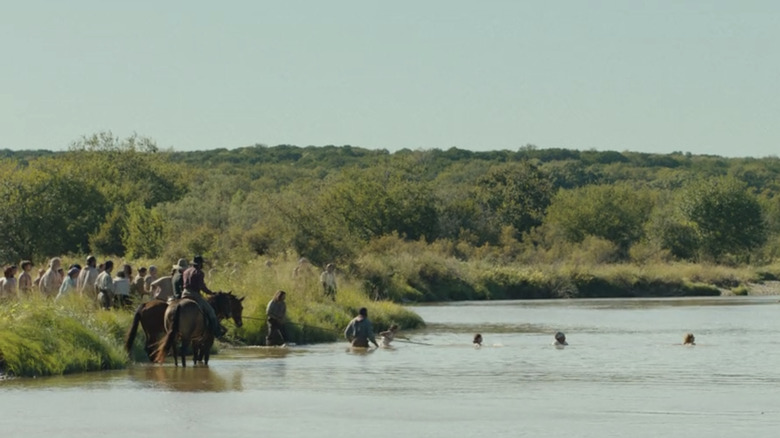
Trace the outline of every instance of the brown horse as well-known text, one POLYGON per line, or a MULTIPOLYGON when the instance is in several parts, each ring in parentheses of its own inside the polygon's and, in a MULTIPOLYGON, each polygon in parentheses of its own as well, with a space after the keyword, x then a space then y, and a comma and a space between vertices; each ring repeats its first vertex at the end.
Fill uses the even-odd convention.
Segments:
POLYGON ((155 299, 145 303, 140 304, 135 311, 133 322, 126 335, 125 342, 125 350, 130 354, 136 336, 139 323, 143 329, 146 339, 144 348, 151 362, 154 360, 154 353, 161 334, 165 333, 164 320, 165 311, 169 304, 165 301, 155 299))
MULTIPOLYGON (((189 299, 184 299, 171 303, 165 311, 164 322, 166 333, 155 354, 155 361, 162 363, 168 351, 172 352, 176 366, 178 366, 178 356, 181 355, 183 368, 186 366, 186 351, 191 344, 193 351, 193 365, 200 361, 208 365, 209 355, 214 339, 212 333, 207 327, 205 316, 196 302, 189 299), (181 340, 181 349, 177 345, 177 340, 181 340)), ((219 292, 208 297, 207 301, 215 310, 218 320, 232 317, 236 326, 241 327, 243 306, 241 302, 244 298, 239 298, 228 292, 219 292)))

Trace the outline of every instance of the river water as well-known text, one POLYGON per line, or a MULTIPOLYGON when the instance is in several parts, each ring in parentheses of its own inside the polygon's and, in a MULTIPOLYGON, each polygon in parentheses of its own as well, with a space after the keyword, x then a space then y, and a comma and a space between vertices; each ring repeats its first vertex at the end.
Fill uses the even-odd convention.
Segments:
POLYGON ((429 324, 424 330, 403 333, 416 343, 396 341, 393 348, 352 353, 343 343, 285 348, 247 348, 224 350, 212 359, 210 367, 180 368, 142 364, 119 371, 0 382, 0 433, 10 437, 85 437, 213 436, 236 437, 263 436, 322 437, 361 434, 372 437, 771 437, 780 435, 780 335, 778 297, 724 297, 688 299, 636 299, 472 302, 413 307, 429 324), (561 350, 551 346, 554 331, 565 331, 570 345, 561 350), (697 346, 685 348, 680 344, 686 331, 696 334, 697 346), (484 347, 473 349, 471 340, 475 332, 483 333, 484 347))

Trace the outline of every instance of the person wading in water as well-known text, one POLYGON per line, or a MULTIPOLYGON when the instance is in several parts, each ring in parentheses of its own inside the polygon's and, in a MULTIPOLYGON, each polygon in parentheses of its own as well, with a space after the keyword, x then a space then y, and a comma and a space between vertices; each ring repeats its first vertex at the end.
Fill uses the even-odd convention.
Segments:
POLYGON ((371 322, 367 319, 367 309, 364 307, 359 310, 358 316, 351 320, 345 331, 345 337, 351 343, 353 347, 368 348, 369 346, 368 341, 370 341, 377 347, 379 347, 375 338, 371 322))
POLYGON ((266 346, 280 345, 284 346, 287 340, 287 335, 285 327, 286 313, 286 291, 279 290, 269 302, 266 310, 268 329, 268 333, 266 339, 266 346), (278 343, 274 341, 274 334, 278 334, 282 341, 278 343))

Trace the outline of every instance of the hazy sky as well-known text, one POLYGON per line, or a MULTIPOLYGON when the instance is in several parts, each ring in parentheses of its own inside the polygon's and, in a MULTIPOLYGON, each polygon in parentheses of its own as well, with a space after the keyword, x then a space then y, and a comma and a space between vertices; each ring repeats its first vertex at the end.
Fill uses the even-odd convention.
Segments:
POLYGON ((179 150, 233 148, 255 144, 346 145, 389 150, 457 147, 474 150, 516 149, 527 144, 563 148, 764 157, 777 154, 780 132, 780 1, 622 1, 425 0, 407 1, 191 1, 32 0, 2 1, 0 8, 0 149, 63 149, 83 135, 108 130, 123 138, 134 132, 155 139, 160 147, 179 150))

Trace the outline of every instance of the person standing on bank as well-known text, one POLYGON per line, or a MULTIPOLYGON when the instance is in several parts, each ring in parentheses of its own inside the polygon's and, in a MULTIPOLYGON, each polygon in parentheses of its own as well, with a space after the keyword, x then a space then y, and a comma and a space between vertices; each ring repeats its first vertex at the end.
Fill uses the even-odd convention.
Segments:
POLYGON ((377 347, 379 347, 374 335, 372 325, 367 316, 367 309, 364 307, 358 311, 358 316, 351 320, 344 333, 347 340, 351 343, 353 347, 368 348, 369 346, 368 342, 370 341, 377 347))
POLYGON ((58 292, 63 279, 60 276, 59 271, 61 268, 61 260, 59 257, 55 257, 50 260, 48 268, 40 279, 39 284, 40 292, 45 296, 54 298, 58 292))
POLYGON ((97 295, 97 299, 102 308, 107 310, 111 308, 113 303, 114 285, 111 275, 113 268, 113 261, 109 260, 104 263, 104 269, 98 276, 95 283, 95 287, 98 291, 97 295))
POLYGON ((325 270, 321 273, 320 280, 325 296, 330 297, 334 302, 336 296, 337 288, 335 274, 335 266, 331 263, 326 265, 325 270))
POLYGON ((193 260, 193 264, 182 273, 182 283, 183 287, 182 298, 190 298, 197 302, 207 318, 207 322, 210 330, 217 339, 224 335, 224 331, 218 322, 215 311, 209 303, 204 299, 200 293, 201 291, 209 295, 215 294, 206 286, 202 269, 203 268, 204 260, 202 256, 196 255, 193 260))
POLYGON ((25 260, 21 262, 22 273, 19 275, 17 283, 19 291, 21 295, 27 295, 32 291, 33 287, 33 280, 30 272, 33 266, 32 262, 28 260, 25 260))
POLYGON ((95 286, 96 281, 99 274, 96 258, 92 255, 89 255, 86 260, 86 264, 85 268, 81 270, 77 279, 77 283, 76 288, 81 295, 85 295, 91 298, 95 298, 97 294, 95 286))
POLYGON ((287 333, 285 328, 286 316, 286 292, 279 289, 268 303, 266 311, 268 331, 266 339, 266 346, 283 345, 287 342, 287 333), (274 342, 274 336, 277 332, 282 341, 278 344, 274 342))
POLYGON ((177 300, 182 298, 184 288, 183 283, 183 275, 184 271, 188 269, 188 263, 186 259, 180 258, 175 266, 173 264, 173 270, 171 280, 172 284, 172 288, 173 298, 177 300))

